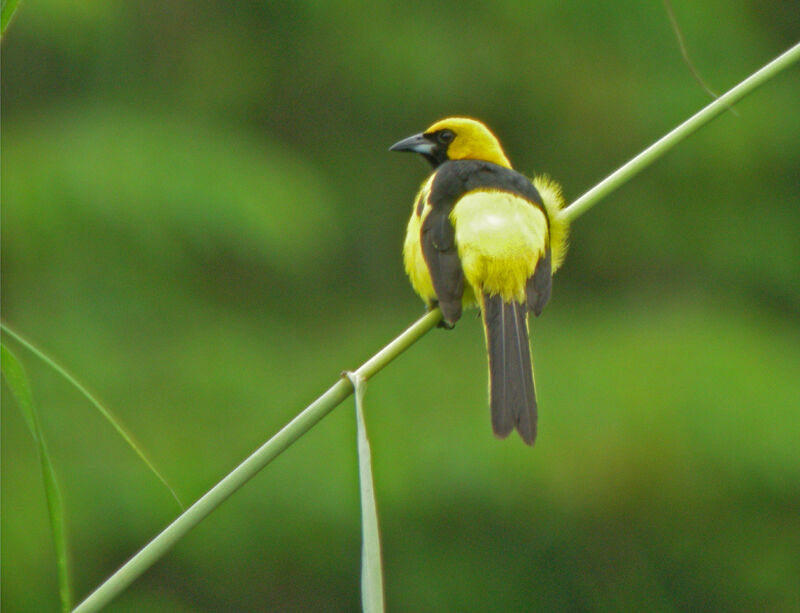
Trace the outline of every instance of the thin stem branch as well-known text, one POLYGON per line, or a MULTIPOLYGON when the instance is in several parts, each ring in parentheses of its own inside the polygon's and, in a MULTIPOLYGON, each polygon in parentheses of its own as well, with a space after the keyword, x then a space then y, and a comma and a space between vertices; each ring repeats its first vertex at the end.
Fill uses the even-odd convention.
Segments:
POLYGON ((705 82, 694 65, 688 53, 683 37, 681 29, 679 25, 670 0, 663 0, 675 36, 682 56, 693 77, 700 86, 714 99, 718 98, 718 94, 711 89, 705 82))
MULTIPOLYGON (((343 377, 176 519, 84 600, 72 613, 88 613, 97 611, 108 603, 169 550, 174 544, 272 460, 302 436, 353 392, 353 385, 343 377)), ((589 191, 562 212, 571 222, 605 196, 635 175, 683 139, 770 78, 800 58, 800 44, 798 44, 725 94, 661 139, 589 191)), ((441 319, 440 309, 435 309, 422 317, 403 333, 360 367, 355 374, 365 380, 369 379, 436 325, 441 319)))

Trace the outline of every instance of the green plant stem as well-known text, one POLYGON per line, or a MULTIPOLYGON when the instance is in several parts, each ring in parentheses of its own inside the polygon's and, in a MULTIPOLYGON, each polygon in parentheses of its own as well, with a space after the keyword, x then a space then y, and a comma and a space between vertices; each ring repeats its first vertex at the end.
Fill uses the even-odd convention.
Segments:
MULTIPOLYGON (((346 378, 341 378, 317 399, 176 519, 75 608, 73 613, 87 613, 99 610, 109 602, 170 549, 181 538, 270 462, 310 429, 344 400, 353 392, 353 384, 346 378)), ((440 311, 436 309, 425 315, 355 371, 355 375, 363 380, 367 380, 382 369, 438 323, 442 317, 440 311)))
POLYGON ((607 195, 629 180, 691 134, 726 110, 732 109, 732 105, 783 70, 800 59, 800 42, 744 80, 667 134, 617 170, 576 200, 561 213, 571 222, 607 195))
MULTIPOLYGON (((353 392, 353 385, 346 379, 341 379, 182 514, 102 584, 75 609, 73 613, 87 613, 97 611, 102 608, 161 557, 184 535, 265 466, 317 423, 353 392)), ((723 110, 800 58, 800 43, 752 75, 618 170, 577 200, 562 213, 571 221, 579 216, 599 200, 631 178, 684 138, 718 115, 723 110)), ((435 309, 421 318, 403 333, 359 368, 355 374, 366 380, 375 374, 437 324, 441 317, 440 311, 435 309)))

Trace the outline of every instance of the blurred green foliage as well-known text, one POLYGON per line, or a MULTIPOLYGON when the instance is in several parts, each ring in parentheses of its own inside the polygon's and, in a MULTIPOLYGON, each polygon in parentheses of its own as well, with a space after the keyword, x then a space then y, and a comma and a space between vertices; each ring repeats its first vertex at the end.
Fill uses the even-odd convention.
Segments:
MULTIPOLYGON (((2 42, 2 317, 65 364, 112 408, 187 500, 194 500, 337 378, 402 330, 423 309, 403 278, 399 251, 414 190, 427 172, 423 163, 385 152, 389 145, 446 115, 469 114, 489 122, 519 170, 551 173, 572 199, 708 101, 683 62, 663 5, 637 2, 248 3, 27 0, 2 42)), ((532 327, 541 416, 537 448, 493 440, 486 405, 485 358, 478 320, 467 316, 454 332, 433 331, 368 386, 367 405, 391 611, 800 610, 800 220, 798 73, 796 67, 767 85, 576 222, 568 261, 556 280, 554 301, 532 327)), ((352 405, 339 408, 185 539, 109 608, 115 611, 354 610, 358 607, 360 528, 352 405)), ((79 394, 19 349, 31 378, 65 499, 77 596, 84 596, 178 513, 170 496, 79 394)), ((36 455, 22 417, 2 390, 2 597, 5 612, 56 610, 58 603, 53 554, 36 455)), ((710 86, 722 92, 796 42, 800 26, 797 3, 672 2, 692 59, 710 86)))

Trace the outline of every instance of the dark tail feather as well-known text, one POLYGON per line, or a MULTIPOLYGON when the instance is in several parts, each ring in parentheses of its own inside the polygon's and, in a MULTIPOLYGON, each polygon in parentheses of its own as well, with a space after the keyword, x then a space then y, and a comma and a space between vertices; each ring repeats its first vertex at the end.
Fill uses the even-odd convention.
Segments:
POLYGON ((489 388, 493 430, 498 437, 505 438, 515 426, 527 445, 533 445, 536 436, 537 410, 527 324, 527 306, 513 301, 504 303, 500 295, 489 296, 482 294, 482 309, 489 363, 489 388))

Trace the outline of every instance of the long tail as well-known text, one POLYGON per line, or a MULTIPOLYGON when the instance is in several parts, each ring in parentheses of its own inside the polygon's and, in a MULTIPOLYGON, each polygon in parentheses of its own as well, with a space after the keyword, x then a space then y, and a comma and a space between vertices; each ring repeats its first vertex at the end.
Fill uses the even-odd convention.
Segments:
POLYGON ((527 445, 533 445, 536 436, 537 418, 537 409, 528 333, 526 305, 513 301, 504 303, 500 295, 490 296, 484 293, 482 297, 482 314, 485 331, 489 365, 489 391, 493 430, 498 437, 505 438, 515 427, 527 445))

